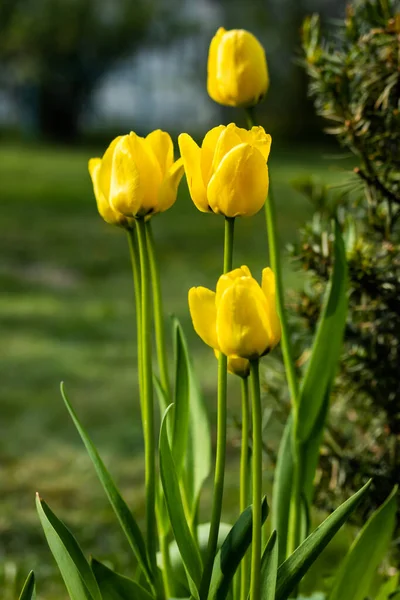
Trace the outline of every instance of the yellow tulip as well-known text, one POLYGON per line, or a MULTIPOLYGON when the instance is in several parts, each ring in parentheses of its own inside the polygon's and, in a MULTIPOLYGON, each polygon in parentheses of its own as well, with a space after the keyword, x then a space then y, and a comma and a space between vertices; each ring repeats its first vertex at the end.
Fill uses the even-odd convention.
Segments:
POLYGON ((174 163, 173 150, 173 144, 169 134, 157 129, 144 138, 133 133, 115 138, 106 151, 102 159, 98 158, 89 160, 89 169, 92 179, 99 212, 106 222, 125 225, 126 221, 130 219, 154 214, 165 211, 173 205, 176 199, 178 185, 183 174, 183 164, 181 158, 174 163))
POLYGON ((242 129, 232 123, 227 126, 221 125, 210 130, 206 135, 200 148, 192 138, 186 133, 181 134, 178 139, 191 198, 198 209, 203 212, 214 212, 228 217, 251 216, 258 212, 264 204, 268 193, 269 179, 267 162, 271 145, 271 138, 262 127, 254 127, 250 130, 242 129))
POLYGON ((266 58, 264 49, 255 36, 246 30, 233 30, 227 31, 223 28, 219 28, 210 45, 208 60, 208 75, 207 86, 210 97, 215 101, 221 104, 231 106, 251 106, 257 104, 266 93, 269 85, 269 79, 266 58))
POLYGON ((215 292, 203 287, 190 288, 189 293, 189 307, 194 329, 204 342, 215 350, 224 353, 228 358, 253 360, 266 354, 279 343, 281 336, 281 329, 276 307, 275 277, 270 268, 264 268, 262 275, 262 286, 252 277, 248 267, 243 266, 219 277, 215 292))

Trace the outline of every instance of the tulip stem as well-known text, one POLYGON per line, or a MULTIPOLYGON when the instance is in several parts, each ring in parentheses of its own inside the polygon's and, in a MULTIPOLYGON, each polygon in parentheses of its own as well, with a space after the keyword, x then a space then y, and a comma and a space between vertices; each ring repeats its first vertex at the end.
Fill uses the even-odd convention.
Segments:
POLYGON ((250 600, 260 600, 260 594, 261 551, 262 539, 262 516, 261 512, 262 498, 262 416, 260 386, 259 369, 259 359, 250 360, 250 377, 252 408, 252 433, 253 439, 252 470, 253 474, 252 481, 253 488, 252 492, 253 500, 252 538, 251 579, 250 588, 250 600))
POLYGON ((224 274, 232 270, 233 258, 234 232, 235 218, 225 217, 224 240, 224 257, 223 270, 224 274))
MULTIPOLYGON (((206 600, 208 593, 210 584, 214 561, 217 549, 219 529, 221 517, 224 484, 226 449, 227 409, 226 403, 227 391, 227 357, 220 351, 218 361, 218 387, 217 410, 217 438, 213 501, 209 535, 206 558, 200 588, 200 600, 206 600)), ((224 231, 224 258, 223 263, 224 273, 228 273, 232 269, 234 234, 234 225, 235 219, 226 217, 224 231)))
POLYGON ((155 513, 156 490, 155 485, 155 446, 153 392, 152 371, 151 326, 151 313, 149 260, 147 251, 145 222, 143 217, 137 219, 137 225, 141 273, 141 337, 142 359, 142 376, 143 380, 142 397, 144 437, 145 449, 145 477, 146 499, 146 522, 147 548, 152 571, 155 576, 157 572, 156 555, 156 539, 157 535, 155 513))
MULTIPOLYGON (((142 371, 142 360, 141 337, 141 292, 140 267, 138 246, 136 234, 134 229, 128 229, 127 231, 133 279, 136 312, 137 346, 138 374, 140 397, 142 399, 143 390, 142 371)), ((142 410, 142 421, 144 417, 142 410)))
POLYGON ((161 386, 167 398, 170 399, 170 383, 168 369, 168 365, 163 318, 163 306, 159 271, 155 248, 154 238, 151 225, 151 220, 147 220, 146 224, 147 246, 149 259, 153 296, 154 319, 156 343, 161 386))
MULTIPOLYGON (((249 503, 249 476, 248 471, 249 449, 249 390, 248 377, 241 378, 242 404, 242 432, 241 447, 240 470, 240 513, 243 513, 249 503)), ((247 552, 243 557, 241 564, 240 596, 240 600, 247 600, 248 595, 249 573, 248 575, 249 557, 247 552)))

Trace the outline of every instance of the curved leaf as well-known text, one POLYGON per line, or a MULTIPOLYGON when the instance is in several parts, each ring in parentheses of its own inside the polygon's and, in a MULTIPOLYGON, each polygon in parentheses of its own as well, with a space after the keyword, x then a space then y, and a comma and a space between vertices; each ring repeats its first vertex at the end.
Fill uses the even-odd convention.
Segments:
POLYGON ((160 472, 165 498, 173 532, 187 573, 189 578, 189 582, 194 584, 195 590, 191 585, 191 591, 192 595, 198 595, 198 591, 201 579, 202 571, 202 563, 199 551, 196 543, 193 537, 186 519, 180 491, 178 478, 171 450, 168 442, 167 423, 168 414, 172 407, 170 404, 163 418, 160 431, 159 450, 160 472))
POLYGON ((78 432, 86 448, 95 470, 124 533, 151 587, 153 583, 153 577, 147 555, 145 543, 140 530, 133 516, 126 503, 122 497, 99 455, 97 450, 86 431, 80 422, 65 393, 63 384, 61 384, 61 392, 64 402, 78 432))
POLYGON ((290 502, 293 479, 293 470, 294 470, 292 449, 293 421, 293 417, 291 413, 287 420, 282 438, 280 442, 277 463, 274 476, 274 480, 272 502, 272 529, 277 531, 278 538, 279 558, 279 564, 283 563, 286 557, 290 508, 290 502))
POLYGON ((275 600, 286 600, 308 570, 340 528, 346 521, 368 491, 371 481, 369 481, 356 493, 340 506, 320 525, 310 534, 307 538, 285 561, 278 569, 277 586, 275 600))
POLYGON ((20 595, 19 600, 35 600, 36 598, 36 589, 34 572, 32 571, 31 571, 28 576, 24 584, 22 591, 20 595))
POLYGON ((311 433, 321 409, 326 393, 336 372, 337 365, 340 355, 347 312, 347 267, 345 249, 338 223, 335 223, 334 264, 332 275, 326 290, 324 303, 319 320, 310 358, 301 386, 298 399, 296 426, 296 437, 298 441, 306 441, 311 433))
POLYGON ((277 578, 278 564, 278 540, 277 533, 274 529, 268 541, 263 554, 261 564, 261 600, 275 600, 275 595, 277 578))
POLYGON ((37 493, 36 500, 36 505, 39 516, 48 544, 58 566, 71 599, 72 600, 103 600, 95 578, 87 561, 79 545, 67 527, 58 519, 45 502, 41 500, 37 493))
POLYGON ((100 562, 92 558, 91 563, 92 570, 100 588, 103 600, 152 600, 155 598, 151 594, 136 582, 113 571, 100 562))
POLYGON ((335 578, 332 590, 329 596, 329 600, 363 600, 368 594, 370 586, 378 568, 386 553, 394 531, 397 506, 397 497, 398 487, 395 486, 388 498, 370 517, 356 538, 340 567, 335 578))
MULTIPOLYGON (((208 600, 224 600, 229 592, 229 587, 240 563, 251 543, 252 537, 252 505, 245 509, 231 529, 216 556, 214 562, 211 582, 208 596, 208 600)), ((264 523, 268 515, 268 506, 265 496, 262 502, 262 523, 264 523)))

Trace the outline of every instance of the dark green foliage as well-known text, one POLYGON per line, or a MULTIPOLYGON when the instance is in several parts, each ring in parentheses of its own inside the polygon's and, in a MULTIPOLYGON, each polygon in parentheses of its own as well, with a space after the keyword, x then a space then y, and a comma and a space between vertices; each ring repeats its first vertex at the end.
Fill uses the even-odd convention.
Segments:
MULTIPOLYGON (((319 499, 330 503, 332 493, 347 494, 372 475, 375 505, 379 504, 398 480, 400 467, 400 239, 400 2, 392 0, 362 0, 348 6, 344 23, 337 26, 328 41, 321 37, 319 18, 315 15, 305 20, 303 27, 304 64, 309 77, 309 92, 314 101, 317 114, 329 122, 328 132, 334 135, 342 146, 356 155, 357 164, 346 188, 334 189, 316 183, 312 178, 296 182, 295 186, 309 198, 315 209, 313 219, 302 228, 298 244, 290 249, 292 257, 309 275, 307 286, 293 301, 296 319, 301 322, 298 355, 311 340, 320 310, 322 295, 331 270, 333 232, 331 228, 332 218, 337 218, 344 233, 350 281, 349 309, 343 354, 334 392, 334 400, 326 442, 329 450, 323 458, 325 477, 319 491, 319 499)), ((299 359, 299 366, 308 359, 305 352, 299 359)))

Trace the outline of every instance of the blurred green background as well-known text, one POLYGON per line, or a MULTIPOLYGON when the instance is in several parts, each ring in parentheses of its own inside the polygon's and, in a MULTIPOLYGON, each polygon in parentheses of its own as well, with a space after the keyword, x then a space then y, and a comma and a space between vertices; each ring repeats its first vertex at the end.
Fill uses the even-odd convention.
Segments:
MULTIPOLYGON (((307 173, 337 185, 346 179, 345 162, 332 160, 339 150, 329 145, 307 99, 304 75, 294 59, 299 55, 299 28, 303 16, 315 9, 328 19, 343 15, 344 2, 285 0, 220 1, 205 0, 167 1, 5 0, 0 4, 0 315, 1 339, 0 382, 0 584, 2 600, 14 599, 25 575, 32 567, 38 574, 40 599, 67 598, 34 511, 34 495, 37 490, 73 531, 86 551, 129 574, 130 555, 59 395, 59 381, 64 380, 68 394, 139 519, 143 516, 143 480, 142 443, 137 389, 135 322, 130 264, 124 232, 106 225, 98 216, 87 170, 88 158, 101 155, 111 138, 132 129, 142 134, 159 127, 175 134, 185 130, 201 138, 207 129, 221 122, 245 123, 241 112, 219 107, 208 98, 205 87, 208 42, 219 26, 247 28, 257 34, 267 51, 272 85, 266 102, 256 110, 260 121, 274 135, 270 166, 278 206, 281 247, 295 238, 298 226, 311 214, 312 207, 289 185, 292 180, 307 173)), ((211 351, 194 335, 187 310, 187 291, 192 284, 213 287, 221 269, 223 219, 195 211, 183 180, 175 206, 154 220, 154 230, 160 261, 167 327, 168 315, 176 314, 184 325, 214 423, 216 363, 211 351)), ((264 216, 261 212, 256 218, 238 222, 234 263, 249 265, 257 276, 268 261, 264 216)), ((228 455, 231 463, 225 517, 234 519, 238 494, 235 475, 239 453, 234 418, 238 413, 238 384, 230 378, 230 429, 228 455)), ((285 281, 290 302, 290 288, 301 283, 301 275, 285 262, 285 281)), ((207 512, 210 484, 205 493, 203 512, 207 512)))

